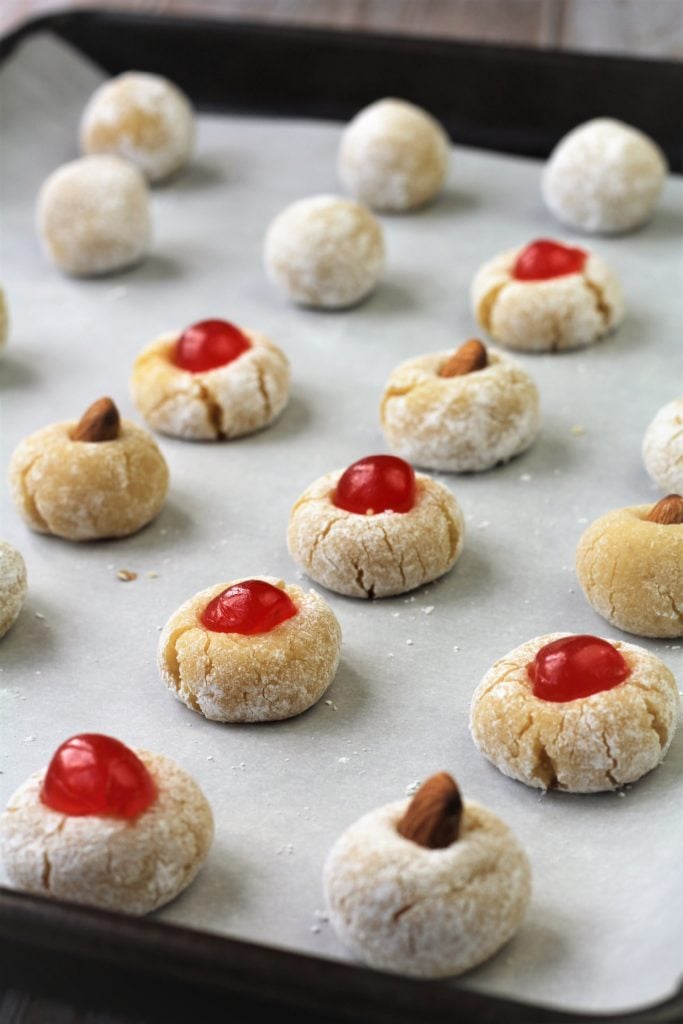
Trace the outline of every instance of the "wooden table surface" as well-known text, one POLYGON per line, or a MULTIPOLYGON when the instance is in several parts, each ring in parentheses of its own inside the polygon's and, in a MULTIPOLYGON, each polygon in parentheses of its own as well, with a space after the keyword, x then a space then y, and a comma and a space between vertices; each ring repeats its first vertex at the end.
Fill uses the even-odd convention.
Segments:
POLYGON ((142 11, 157 14, 188 14, 211 18, 229 18, 357 30, 393 32, 575 50, 683 59, 683 0, 109 0, 104 4, 93 0, 0 0, 0 36, 30 18, 57 11, 83 7, 142 11))

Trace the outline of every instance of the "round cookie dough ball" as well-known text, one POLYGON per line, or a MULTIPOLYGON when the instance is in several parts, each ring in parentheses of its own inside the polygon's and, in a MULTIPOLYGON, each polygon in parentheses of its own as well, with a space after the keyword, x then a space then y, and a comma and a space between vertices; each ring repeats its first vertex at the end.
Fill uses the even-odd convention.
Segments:
POLYGON ((46 257, 59 269, 71 276, 92 276, 116 271, 138 262, 148 253, 151 237, 151 221, 147 186, 141 173, 128 162, 113 156, 89 156, 67 163, 53 172, 44 183, 38 196, 37 227, 46 257))
POLYGON ((0 850, 11 884, 30 893, 134 915, 148 914, 172 900, 192 882, 204 862, 213 838, 213 818, 210 806, 195 780, 167 756, 142 750, 133 752, 114 739, 96 734, 84 734, 64 742, 48 768, 33 774, 11 797, 0 822, 0 850), (87 787, 95 775, 95 782, 109 778, 114 798, 130 791, 134 781, 146 787, 144 808, 133 816, 121 807, 92 810, 100 795, 87 787), (84 780, 74 780, 60 787, 69 809, 54 809, 50 778, 63 750, 77 746, 80 769, 88 757, 84 780), (100 751, 114 751, 113 760, 126 769, 123 777, 110 773, 100 751))
POLYGON ((16 621, 23 605, 27 589, 27 575, 24 561, 19 551, 7 542, 0 541, 0 638, 4 636, 16 621))
POLYGON ((656 504, 622 508, 609 512, 593 522, 583 533, 576 550, 576 568, 579 581, 589 603, 596 612, 619 629, 640 636, 658 638, 674 638, 683 636, 683 497, 671 494, 656 504))
POLYGON ((562 222, 574 228, 595 233, 614 233, 630 231, 638 227, 650 217, 657 203, 667 172, 666 158, 654 141, 637 129, 612 118, 597 118, 578 126, 563 137, 552 152, 544 171, 542 181, 543 198, 550 211, 562 222))
POLYGON ((464 541, 464 517, 457 501, 446 487, 427 476, 415 473, 409 465, 396 457, 382 455, 360 460, 345 470, 332 471, 315 481, 297 500, 290 514, 287 539, 289 551, 295 563, 315 581, 328 589, 346 596, 362 598, 386 597, 410 591, 447 573, 461 554, 464 541), (402 510, 393 505, 379 505, 375 497, 362 498, 364 482, 372 478, 371 493, 396 474, 406 479, 412 491, 402 510), (348 480, 360 482, 361 503, 356 512, 340 505, 340 490, 348 480))
POLYGON ((683 397, 671 401, 660 409, 648 427, 644 436, 642 450, 643 459, 647 472, 663 491, 683 494, 683 397))
POLYGON ((208 320, 192 325, 183 332, 175 331, 162 335, 145 348, 136 359, 130 383, 132 398, 143 417, 153 429, 169 435, 192 440, 219 440, 239 437, 263 428, 275 420, 286 406, 289 396, 290 374, 289 362, 282 350, 263 334, 219 320, 208 320))
POLYGON ((508 827, 489 810, 470 800, 462 804, 452 778, 443 772, 428 779, 412 799, 387 804, 363 816, 343 833, 329 853, 324 867, 323 884, 332 924, 339 938, 355 957, 374 968, 423 978, 437 978, 458 975, 485 961, 510 940, 520 926, 530 898, 531 872, 526 854, 508 827))
MULTIPOLYGON (((624 642, 556 633, 537 637, 517 647, 495 663, 474 692, 470 712, 470 731, 477 749, 505 775, 531 787, 581 793, 607 791, 632 783, 659 765, 668 750, 677 725, 679 702, 677 682, 661 660, 645 649, 624 642), (562 642, 565 638, 585 644, 591 640, 604 666, 605 647, 612 649, 607 655, 627 667, 614 678, 622 680, 612 687, 571 699, 546 699, 536 695, 529 670, 545 647, 562 642)), ((554 653, 555 665, 571 664, 570 660, 554 653)), ((580 667, 584 678, 588 671, 585 658, 580 667)))
POLYGON ((392 450, 413 464, 444 471, 461 472, 486 470, 517 455, 531 445, 539 431, 539 399, 536 385, 518 363, 508 356, 487 350, 479 340, 470 340, 454 353, 446 351, 421 356, 402 363, 391 373, 381 401, 380 416, 383 432, 392 450))
POLYGON ((621 287, 615 274, 599 256, 552 240, 540 239, 525 246, 503 252, 483 265, 476 274, 471 287, 472 308, 478 324, 498 342, 514 349, 530 351, 558 351, 588 345, 615 329, 623 318, 624 310, 621 287))
POLYGON ((32 529, 76 541, 121 537, 137 532, 159 514, 168 490, 169 474, 163 455, 149 433, 126 420, 120 421, 118 411, 111 399, 100 399, 87 409, 80 421, 66 421, 47 426, 21 441, 10 459, 9 478, 12 497, 21 516, 32 529))
POLYGON ((386 98, 373 103, 362 110, 352 119, 342 134, 338 162, 339 176, 345 187, 360 201, 378 210, 405 211, 422 205, 435 197, 442 188, 448 169, 450 150, 449 138, 439 123, 428 113, 414 104, 398 99, 386 98))
POLYGON ((382 230, 377 220, 365 207, 351 200, 329 195, 322 195, 301 200, 292 204, 276 217, 269 227, 265 238, 264 257, 267 274, 275 286, 297 304, 313 307, 334 309, 352 306, 368 295, 376 286, 384 265, 384 246, 382 230))
POLYGON ((259 577, 211 586, 185 602, 170 618, 160 636, 157 659, 161 678, 173 695, 191 709, 212 720, 232 723, 277 721, 303 713, 320 699, 336 674, 341 652, 341 629, 331 609, 319 595, 270 577, 259 577))
POLYGON ((92 95, 82 115, 80 127, 81 150, 87 154, 108 154, 117 156, 131 162, 152 182, 162 180, 175 172, 189 160, 193 146, 195 131, 193 111, 187 97, 170 81, 157 75, 138 72, 127 72, 103 83, 92 95))
POLYGON ((9 313, 4 290, 0 285, 0 356, 8 340, 9 328, 9 313))

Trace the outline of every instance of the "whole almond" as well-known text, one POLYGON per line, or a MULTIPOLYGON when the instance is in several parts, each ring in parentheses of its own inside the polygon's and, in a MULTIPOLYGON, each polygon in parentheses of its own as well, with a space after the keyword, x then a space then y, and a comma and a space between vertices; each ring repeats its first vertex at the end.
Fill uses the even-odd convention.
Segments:
POLYGON ((470 339, 457 349, 439 369, 439 377, 449 377, 465 375, 485 368, 488 364, 488 357, 486 348, 482 342, 476 339, 470 339))
POLYGON ((645 520, 664 525, 672 525, 683 524, 683 496, 676 494, 670 494, 663 498, 653 506, 645 520))
POLYGON ((113 440, 119 438, 120 428, 120 418, 118 410, 111 398, 103 397, 92 403, 84 413, 79 422, 70 435, 72 440, 84 442, 100 442, 113 440))
POLYGON ((458 839, 463 807, 459 790, 453 778, 447 772, 441 772, 428 778, 417 791, 397 827, 399 834, 421 846, 432 849, 446 848, 458 839))

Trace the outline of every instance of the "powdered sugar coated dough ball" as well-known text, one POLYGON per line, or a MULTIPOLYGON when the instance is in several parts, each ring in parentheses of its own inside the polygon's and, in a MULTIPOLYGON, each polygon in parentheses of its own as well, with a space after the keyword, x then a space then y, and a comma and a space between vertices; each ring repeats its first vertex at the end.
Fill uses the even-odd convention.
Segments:
POLYGON ((264 254, 266 270, 271 281, 297 304, 321 308, 343 308, 357 303, 374 289, 384 265, 384 245, 381 227, 369 210, 352 200, 329 195, 321 195, 294 202, 275 218, 266 234, 264 254))
POLYGON ((579 126, 562 138, 551 154, 543 175, 542 190, 546 205, 560 221, 575 228, 597 233, 615 233, 633 230, 647 220, 655 208, 667 173, 667 160, 657 145, 644 133, 618 120, 607 118, 597 118, 579 126))
POLYGON ((151 238, 151 222, 147 187, 143 176, 135 167, 120 158, 111 156, 89 156, 62 165, 47 178, 38 194, 37 227, 46 256, 62 271, 72 276, 92 276, 117 270, 137 262, 147 253, 151 238))
POLYGON ((137 72, 127 72, 107 81, 94 92, 83 113, 80 128, 81 147, 84 153, 117 155, 135 164, 150 181, 154 182, 167 177, 185 164, 191 155, 195 132, 193 111, 187 97, 171 82, 161 76, 137 72))
POLYGON ((363 109, 351 121, 343 133, 339 152, 338 171, 344 186, 361 201, 378 210, 403 211, 425 204, 440 191, 447 173, 450 149, 449 139, 440 124, 423 109, 405 101, 390 98, 380 100, 363 109))

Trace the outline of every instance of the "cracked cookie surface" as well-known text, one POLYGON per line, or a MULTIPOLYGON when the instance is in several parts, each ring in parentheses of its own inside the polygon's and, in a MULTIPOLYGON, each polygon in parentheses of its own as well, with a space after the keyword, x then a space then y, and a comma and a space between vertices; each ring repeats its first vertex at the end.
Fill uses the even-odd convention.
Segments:
POLYGON ((619 629, 641 636, 659 638, 674 638, 683 636, 683 524, 663 524, 648 521, 646 517, 654 506, 644 505, 614 510, 594 521, 584 532, 577 547, 576 558, 577 575, 587 600, 596 612, 619 629))
POLYGON ((121 421, 120 436, 113 440, 94 443, 72 440, 70 435, 78 423, 74 420, 47 426, 21 441, 10 459, 9 480, 13 500, 21 516, 32 529, 76 541, 125 536, 136 532, 157 516, 166 498, 169 476, 167 465, 156 443, 149 433, 126 420, 121 421))
POLYGON ((134 820, 92 815, 70 816, 51 809, 39 799, 45 769, 35 773, 13 794, 0 820, 0 851, 12 884, 24 891, 136 915, 146 914, 169 902, 191 883, 206 857, 213 838, 213 818, 210 805, 194 779, 168 756, 139 750, 135 752, 150 773, 158 791, 155 801, 134 820))
POLYGON ((663 662, 645 649, 619 641, 609 641, 627 661, 632 673, 614 688, 566 702, 546 701, 535 696, 526 669, 542 647, 569 634, 557 633, 531 639, 495 662, 475 691, 470 708, 470 731, 475 745, 503 774, 532 787, 586 793, 611 790, 635 781, 659 765, 667 752, 678 724, 679 696, 675 678, 663 662))
POLYGON ((204 609, 217 595, 240 580, 215 585, 200 592, 182 605, 171 617, 160 636, 157 661, 162 680, 172 693, 188 707, 212 720, 226 722, 252 722, 281 720, 300 714, 318 701, 333 679, 339 663, 341 648, 341 628, 331 609, 319 595, 271 577, 251 577, 265 581, 284 590, 297 607, 297 614, 267 632, 248 636, 210 631, 199 621, 204 609))
POLYGON ((219 440, 242 436, 267 426, 281 413, 288 401, 290 378, 289 362, 280 348, 259 332, 239 328, 252 345, 249 349, 227 364, 208 371, 193 373, 176 366, 172 360, 172 354, 181 332, 170 332, 158 338, 143 350, 134 363, 130 384, 132 397, 142 416, 153 429, 169 435, 192 440, 219 440))
POLYGON ((331 919, 337 935, 354 956, 373 967, 419 977, 445 977, 459 974, 490 958, 519 928, 530 897, 531 875, 526 854, 508 827, 490 811, 472 801, 465 801, 459 838, 445 849, 428 849, 400 836, 396 828, 411 801, 405 799, 374 810, 350 826, 336 842, 325 862, 323 882, 331 919))
POLYGON ((407 513, 384 512, 374 515, 359 515, 337 507, 331 500, 343 471, 338 470, 321 477, 304 492, 291 510, 288 531, 288 547, 293 560, 314 580, 330 590, 347 596, 363 598, 384 597, 406 592, 442 576, 451 569, 462 551, 464 539, 464 518, 459 505, 448 489, 425 475, 416 474, 416 503, 407 513))
POLYGON ((530 351, 557 351, 584 346, 596 341, 617 327, 623 318, 624 308, 621 286, 615 274, 599 256, 589 254, 582 272, 562 275, 548 280, 522 281, 514 279, 512 272, 518 257, 525 247, 521 246, 500 254, 484 264, 477 272, 471 286, 471 299, 474 314, 480 326, 498 342, 514 349, 530 351))
POLYGON ((539 404, 538 391, 532 379, 519 364, 507 355, 489 351, 487 367, 461 376, 441 377, 438 372, 451 353, 445 351, 415 358, 400 364, 390 375, 381 403, 380 417, 383 431, 393 451, 414 464, 445 471, 483 471, 524 451, 537 437, 539 426, 539 404))

